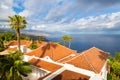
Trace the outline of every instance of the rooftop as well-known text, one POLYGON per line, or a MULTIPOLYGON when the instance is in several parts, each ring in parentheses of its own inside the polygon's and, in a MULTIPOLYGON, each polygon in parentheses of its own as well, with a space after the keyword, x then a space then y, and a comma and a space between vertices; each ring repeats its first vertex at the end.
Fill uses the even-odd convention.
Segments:
POLYGON ((39 47, 43 46, 47 44, 47 42, 41 41, 42 42, 35 41, 35 44, 39 47))
POLYGON ((39 57, 40 58, 44 58, 42 57, 48 56, 52 59, 56 61, 65 57, 71 54, 76 53, 76 51, 65 47, 59 44, 53 42, 49 42, 51 43, 48 43, 42 47, 40 47, 33 51, 26 54, 26 55, 39 57))
POLYGON ((62 72, 62 73, 58 75, 54 78, 51 80, 89 80, 90 77, 85 75, 83 75, 79 73, 77 73, 72 71, 66 70, 62 72))
MULTIPOLYGON (((25 46, 23 47, 29 47, 32 42, 28 40, 20 40, 20 44, 23 45, 25 46)), ((48 43, 47 42, 41 41, 42 42, 35 41, 34 43, 39 47, 44 45, 48 43)), ((9 46, 14 46, 18 45, 18 44, 17 40, 15 40, 6 45, 9 46)))
POLYGON ((47 62, 46 61, 33 58, 29 61, 29 62, 36 66, 40 68, 42 68, 49 71, 53 72, 61 68, 63 66, 58 65, 53 63, 47 62))
MULTIPOLYGON (((31 43, 30 41, 26 40, 20 40, 20 44, 23 45, 25 45, 25 47, 29 47, 31 43)), ((6 46, 14 46, 18 45, 18 44, 17 40, 15 40, 11 42, 6 46)))
POLYGON ((71 60, 66 63, 68 63, 80 68, 86 69, 92 71, 94 71, 96 73, 100 73, 101 70, 105 63, 107 58, 109 55, 108 53, 101 50, 95 47, 93 47, 89 49, 85 51, 84 51, 77 56, 72 59, 71 60))

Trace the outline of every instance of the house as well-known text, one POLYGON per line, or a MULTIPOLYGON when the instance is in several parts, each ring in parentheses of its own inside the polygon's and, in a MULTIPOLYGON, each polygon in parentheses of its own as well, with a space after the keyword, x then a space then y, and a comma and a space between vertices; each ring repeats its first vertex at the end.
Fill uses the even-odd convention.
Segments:
MULTIPOLYGON (((77 53, 75 50, 72 50, 61 45, 53 42, 50 42, 32 51, 25 54, 24 57, 24 61, 29 61, 33 66, 38 68, 43 71, 43 72, 40 71, 35 73, 39 73, 39 79, 38 76, 36 80, 72 80, 70 79, 79 80, 107 80, 107 62, 106 62, 109 55, 109 53, 107 52, 105 52, 95 47, 93 47, 78 54, 77 53), (45 74, 43 73, 44 72, 45 72, 45 74), (57 65, 57 69, 56 67, 57 65), (59 69, 58 67, 59 65, 59 69), (43 76, 40 76, 41 75, 43 76)), ((37 69, 36 71, 38 71, 37 69)))
MULTIPOLYGON (((30 46, 32 42, 28 40, 20 40, 20 46, 21 44, 20 48, 21 46, 21 50, 23 53, 27 53, 33 51, 28 47, 30 46)), ((7 48, 5 49, 9 51, 17 50, 18 46, 18 42, 15 40, 6 45, 7 48)), ((45 44, 47 44, 47 42, 41 42, 35 41, 35 44, 39 47, 45 44)))
MULTIPOLYGON (((78 52, 75 50, 70 49, 57 43, 53 42, 48 42, 50 43, 44 42, 36 42, 34 43, 38 45, 38 48, 34 50, 29 51, 29 46, 30 46, 31 42, 30 41, 22 40, 21 41, 21 50, 25 53, 24 56, 23 61, 26 61, 31 63, 32 65, 31 64, 32 73, 28 74, 28 77, 23 77, 24 80, 28 80, 26 79, 33 80, 107 80, 107 59, 109 55, 109 53, 99 49, 95 47, 93 47, 80 53, 76 53, 78 52), (28 49, 28 50, 24 50, 27 49, 28 49)), ((17 49, 17 41, 12 41, 8 46, 7 50, 13 50, 17 49)))
MULTIPOLYGON (((30 52, 31 51, 28 47, 30 46, 31 42, 27 40, 20 40, 20 43, 21 47, 20 45, 21 50, 23 53, 26 52, 30 52)), ((13 41, 6 45, 6 50, 9 51, 17 50, 18 48, 18 41, 14 40, 13 41)))
POLYGON ((47 45, 43 45, 43 46, 38 48, 31 52, 26 53, 26 55, 31 56, 35 56, 41 58, 48 57, 53 60, 55 61, 59 61, 61 59, 74 54, 74 55, 78 55, 74 53, 76 53, 76 51, 74 50, 70 50, 72 49, 66 48, 66 47, 59 44, 58 43, 51 42, 49 43, 45 44, 47 45))
POLYGON ((76 57, 75 58, 68 61, 66 62, 69 64, 71 64, 77 67, 82 68, 87 70, 92 71, 96 74, 102 79, 100 80, 107 80, 107 59, 109 55, 109 53, 103 51, 95 47, 93 47, 89 49, 85 51, 84 51, 81 53, 76 57))

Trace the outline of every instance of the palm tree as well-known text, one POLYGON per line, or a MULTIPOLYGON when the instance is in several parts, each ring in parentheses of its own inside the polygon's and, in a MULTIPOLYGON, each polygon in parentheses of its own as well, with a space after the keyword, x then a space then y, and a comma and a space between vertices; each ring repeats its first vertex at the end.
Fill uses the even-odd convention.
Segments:
POLYGON ((20 52, 20 29, 22 29, 26 28, 26 24, 27 24, 25 17, 23 17, 19 15, 15 15, 13 16, 9 16, 9 22, 12 29, 16 30, 17 39, 18 43, 18 49, 20 52))
POLYGON ((69 42, 69 49, 71 45, 71 43, 72 39, 73 40, 72 36, 68 36, 68 39, 67 39, 69 42))
POLYGON ((30 64, 27 62, 23 62, 22 59, 22 53, 18 51, 16 51, 8 55, 4 56, 0 56, 0 71, 1 69, 0 74, 1 72, 0 77, 1 75, 0 80, 22 80, 22 76, 26 76, 28 75, 26 74, 31 72, 30 64))
POLYGON ((69 36, 66 35, 62 36, 62 40, 64 41, 64 46, 66 46, 66 42, 68 38, 68 37, 69 36))

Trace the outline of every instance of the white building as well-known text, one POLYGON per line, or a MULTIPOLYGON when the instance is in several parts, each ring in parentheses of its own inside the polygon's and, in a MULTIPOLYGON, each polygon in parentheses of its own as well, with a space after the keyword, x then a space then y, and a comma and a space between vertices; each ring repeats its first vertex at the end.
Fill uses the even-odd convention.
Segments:
MULTIPOLYGON (((48 43, 46 45, 24 55, 25 57, 25 59, 23 60, 31 62, 32 64, 42 70, 44 70, 43 72, 39 71, 40 73, 39 78, 35 79, 38 80, 70 80, 70 79, 73 80, 73 79, 76 80, 107 80, 107 61, 106 63, 107 58, 109 55, 108 53, 101 50, 95 47, 93 47, 79 54, 76 53, 76 51, 69 49, 61 45, 54 43, 48 43), (55 67, 58 66, 60 67, 58 68, 55 67), (40 76, 41 75, 43 76, 40 76)), ((36 73, 37 78, 38 77, 37 75, 38 71, 36 73)))

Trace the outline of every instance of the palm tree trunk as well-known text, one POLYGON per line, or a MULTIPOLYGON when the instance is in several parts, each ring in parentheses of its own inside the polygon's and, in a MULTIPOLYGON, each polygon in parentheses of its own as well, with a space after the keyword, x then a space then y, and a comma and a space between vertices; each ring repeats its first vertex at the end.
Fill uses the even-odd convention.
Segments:
POLYGON ((71 44, 70 40, 69 43, 69 49, 71 45, 71 44))
POLYGON ((21 51, 20 46, 20 29, 18 27, 16 30, 17 38, 18 46, 18 50, 21 51))
POLYGON ((64 42, 64 47, 65 45, 65 40, 64 42))
POLYGON ((64 41, 64 46, 66 46, 66 41, 64 41))

